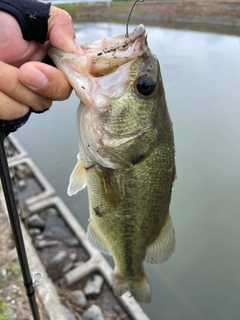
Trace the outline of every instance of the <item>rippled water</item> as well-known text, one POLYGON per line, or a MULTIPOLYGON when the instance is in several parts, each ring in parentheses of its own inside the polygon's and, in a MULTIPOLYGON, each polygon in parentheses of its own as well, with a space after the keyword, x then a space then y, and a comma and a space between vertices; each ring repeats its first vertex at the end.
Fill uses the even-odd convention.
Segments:
MULTIPOLYGON (((239 169, 240 153, 240 44, 239 37, 208 33, 147 27, 149 45, 160 61, 169 109, 174 125, 178 179, 175 185, 171 206, 171 214, 176 233, 176 251, 169 261, 160 265, 145 265, 152 289, 152 303, 142 306, 152 320, 194 320, 214 320, 239 319, 240 309, 240 177, 239 169)), ((69 176, 76 161, 76 156, 78 152, 75 125, 75 116, 79 100, 73 94, 67 101, 55 103, 51 110, 41 115, 32 115, 30 121, 17 132, 16 136, 32 158, 82 225, 86 230, 88 215, 88 203, 86 190, 70 198, 66 193, 69 176)), ((119 35, 125 32, 125 25, 117 24, 76 24, 78 42, 82 43, 105 36, 119 35)))

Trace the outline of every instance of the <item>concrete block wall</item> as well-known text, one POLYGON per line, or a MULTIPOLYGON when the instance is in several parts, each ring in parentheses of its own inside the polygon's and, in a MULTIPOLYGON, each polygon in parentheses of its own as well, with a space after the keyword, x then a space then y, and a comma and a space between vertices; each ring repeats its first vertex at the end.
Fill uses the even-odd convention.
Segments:
MULTIPOLYGON (((9 158, 9 165, 11 169, 24 165, 30 169, 34 178, 41 187, 42 191, 40 193, 32 195, 24 201, 31 215, 44 209, 50 207, 55 207, 66 224, 70 228, 73 233, 79 240, 81 244, 87 252, 89 256, 88 260, 83 262, 64 274, 64 280, 66 284, 70 286, 76 283, 80 280, 94 273, 100 274, 111 289, 112 283, 112 276, 113 270, 101 253, 92 247, 88 240, 85 232, 73 215, 60 198, 56 196, 56 192, 35 164, 28 156, 26 151, 21 146, 17 140, 12 134, 7 138, 9 139, 8 144, 10 143, 17 151, 14 156, 9 158)), ((49 310, 49 314, 50 320, 60 320, 64 319, 61 309, 56 314, 56 309, 53 314, 51 308, 53 299, 58 307, 59 303, 59 299, 55 290, 51 289, 53 284, 46 274, 35 249, 31 242, 31 240, 27 234, 26 230, 24 230, 24 239, 27 251, 32 253, 29 255, 30 263, 30 269, 32 270, 31 266, 35 266, 33 272, 38 272, 35 267, 39 267, 44 273, 44 278, 42 283, 37 288, 38 291, 47 310, 49 310), (37 264, 33 262, 37 260, 37 264)), ((122 296, 117 298, 120 304, 131 319, 136 320, 147 320, 149 319, 140 306, 130 294, 129 291, 122 296)))

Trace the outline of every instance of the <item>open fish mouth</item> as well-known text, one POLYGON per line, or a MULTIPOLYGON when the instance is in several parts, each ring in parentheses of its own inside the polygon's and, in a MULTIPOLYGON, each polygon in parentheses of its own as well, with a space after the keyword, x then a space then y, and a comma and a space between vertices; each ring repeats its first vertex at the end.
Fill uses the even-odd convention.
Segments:
POLYGON ((117 54, 119 57, 123 55, 125 56, 123 57, 129 57, 132 55, 132 51, 136 50, 136 40, 141 38, 146 35, 145 34, 145 27, 141 24, 128 36, 130 37, 126 37, 126 35, 122 35, 111 38, 102 38, 101 40, 93 41, 88 43, 83 46, 81 46, 84 53, 87 54, 92 54, 99 57, 99 56, 106 55, 113 52, 116 53, 118 49, 119 50, 117 54), (134 47, 132 49, 131 46, 135 43, 134 47), (133 50, 129 50, 130 48, 133 50))
POLYGON ((105 37, 99 40, 80 45, 77 54, 67 53, 51 46, 49 50, 49 55, 55 63, 58 68, 63 72, 81 100, 85 105, 95 107, 106 107, 108 104, 108 99, 115 99, 119 98, 129 85, 129 75, 131 64, 138 59, 149 52, 146 39, 145 28, 141 23, 133 32, 129 33, 129 37, 122 35, 109 38, 105 37))
POLYGON ((66 63, 66 60, 71 61, 71 67, 77 72, 82 73, 83 69, 89 73, 89 75, 96 77, 100 77, 108 74, 114 71, 115 69, 129 61, 133 60, 142 55, 146 42, 146 35, 145 28, 141 23, 127 38, 126 35, 122 35, 111 38, 104 38, 81 45, 77 55, 77 60, 75 54, 65 53, 58 49, 50 46, 49 53, 50 57, 52 57, 56 64, 61 70, 61 61, 66 63))

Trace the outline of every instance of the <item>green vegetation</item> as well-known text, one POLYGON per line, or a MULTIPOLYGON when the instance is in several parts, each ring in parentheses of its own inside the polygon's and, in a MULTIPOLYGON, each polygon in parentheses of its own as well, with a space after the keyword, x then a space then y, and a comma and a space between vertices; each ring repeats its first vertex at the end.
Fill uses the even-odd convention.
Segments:
POLYGON ((113 1, 109 7, 104 3, 95 3, 94 5, 90 5, 85 3, 71 4, 60 4, 56 6, 68 12, 71 16, 74 22, 81 20, 81 21, 90 19, 91 20, 93 16, 98 17, 100 17, 104 16, 103 20, 105 21, 107 17, 117 16, 120 14, 128 14, 129 10, 131 6, 129 1, 128 0, 124 1, 120 0, 121 1, 113 1))
POLYGON ((6 269, 9 271, 10 271, 15 275, 19 275, 20 271, 20 265, 17 263, 15 263, 13 264, 6 269))
POLYGON ((80 4, 60 4, 56 6, 66 11, 72 16, 82 5, 80 4))
POLYGON ((10 320, 11 318, 8 312, 7 311, 7 305, 0 297, 0 320, 10 320))
MULTIPOLYGON (((7 272, 7 274, 4 278, 5 281, 7 281, 12 274, 16 276, 19 275, 21 270, 20 271, 20 267, 19 263, 14 263, 10 265, 7 265, 5 268, 7 272)), ((1 320, 1 317, 0 319, 1 320)))

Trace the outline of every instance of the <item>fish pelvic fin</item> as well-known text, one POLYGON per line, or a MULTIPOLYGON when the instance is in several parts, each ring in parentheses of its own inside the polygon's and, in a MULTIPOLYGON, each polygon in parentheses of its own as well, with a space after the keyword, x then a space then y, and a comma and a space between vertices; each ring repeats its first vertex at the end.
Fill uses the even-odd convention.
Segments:
POLYGON ((79 191, 83 189, 87 186, 87 180, 86 171, 80 159, 79 154, 78 156, 78 161, 75 166, 71 174, 70 178, 67 192, 69 196, 71 196, 75 194, 79 191))
POLYGON ((92 225, 91 221, 88 226, 87 235, 88 239, 92 245, 93 247, 97 249, 103 253, 108 254, 106 255, 111 255, 111 253, 108 248, 107 246, 101 238, 97 233, 92 225))
POLYGON ((138 278, 133 280, 131 279, 127 279, 119 275, 115 274, 114 273, 113 288, 114 293, 116 296, 120 296, 123 294, 128 291, 130 291, 132 297, 133 296, 138 302, 149 303, 151 300, 151 291, 149 283, 145 274, 142 276, 138 278))
POLYGON ((173 225, 169 213, 165 223, 165 224, 161 230, 157 238, 150 245, 147 249, 145 257, 145 261, 153 264, 157 263, 161 263, 169 259, 172 254, 175 250, 175 234, 173 225))

